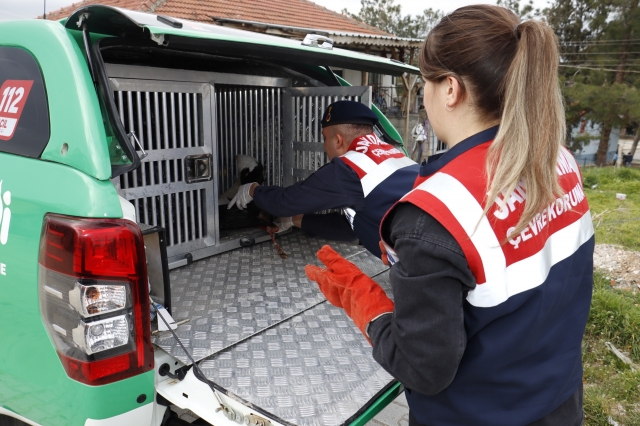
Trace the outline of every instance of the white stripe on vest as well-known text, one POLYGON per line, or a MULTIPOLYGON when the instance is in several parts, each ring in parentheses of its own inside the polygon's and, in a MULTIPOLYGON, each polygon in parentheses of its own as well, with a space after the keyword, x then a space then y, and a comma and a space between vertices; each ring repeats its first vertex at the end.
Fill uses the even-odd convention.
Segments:
POLYGON ((450 175, 439 172, 418 186, 412 191, 426 191, 442 201, 459 222, 478 252, 482 262, 487 281, 468 293, 467 299, 472 306, 483 307, 496 306, 504 302, 512 296, 536 287, 544 283, 552 266, 569 257, 593 236, 593 229, 590 212, 586 212, 582 218, 551 235, 547 241, 544 248, 536 254, 508 266, 499 241, 488 221, 481 206, 467 189, 458 181, 450 175))
POLYGON ((370 193, 381 183, 397 170, 416 164, 414 161, 407 157, 397 158, 389 158, 378 164, 366 155, 362 153, 354 151, 349 151, 342 156, 352 162, 367 174, 361 180, 363 191, 365 197, 370 193))

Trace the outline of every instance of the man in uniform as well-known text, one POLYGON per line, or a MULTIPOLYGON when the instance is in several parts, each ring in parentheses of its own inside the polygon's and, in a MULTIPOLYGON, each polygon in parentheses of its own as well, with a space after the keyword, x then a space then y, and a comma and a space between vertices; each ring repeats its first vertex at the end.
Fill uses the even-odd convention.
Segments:
POLYGON ((235 205, 242 210, 251 200, 262 210, 279 217, 277 223, 282 230, 294 226, 299 227, 308 234, 331 240, 350 241, 357 239, 374 255, 381 257, 379 230, 380 221, 388 209, 411 189, 419 171, 419 166, 397 149, 379 139, 372 130, 378 119, 373 111, 361 103, 353 101, 339 101, 329 105, 322 118, 322 132, 324 139, 324 149, 330 161, 305 180, 285 188, 277 186, 263 186, 253 183, 242 185, 228 207, 235 205), (341 209, 345 213, 313 214, 320 210, 341 209))

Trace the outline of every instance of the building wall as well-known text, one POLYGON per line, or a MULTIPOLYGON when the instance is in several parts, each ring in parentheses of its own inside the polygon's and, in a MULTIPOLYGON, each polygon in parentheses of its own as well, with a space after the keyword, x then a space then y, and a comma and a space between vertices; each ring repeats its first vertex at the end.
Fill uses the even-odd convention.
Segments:
MULTIPOLYGON (((595 162, 595 156, 598 150, 601 127, 599 124, 595 124, 590 121, 584 121, 572 129, 572 134, 574 137, 579 136, 588 135, 592 136, 592 139, 584 144, 582 149, 575 151, 574 154, 577 160, 588 162, 586 163, 595 162)), ((620 129, 615 127, 611 132, 608 145, 606 161, 608 162, 612 162, 614 156, 617 151, 619 139, 620 129)))
POLYGON ((351 85, 356 86, 361 86, 362 84, 362 72, 360 71, 350 70, 344 69, 343 72, 343 78, 348 81, 351 85))

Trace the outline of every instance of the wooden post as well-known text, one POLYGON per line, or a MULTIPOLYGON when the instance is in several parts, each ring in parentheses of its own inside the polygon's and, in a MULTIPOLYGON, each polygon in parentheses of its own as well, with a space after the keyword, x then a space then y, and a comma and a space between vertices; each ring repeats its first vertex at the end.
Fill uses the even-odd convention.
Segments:
POLYGON ((362 86, 366 86, 370 83, 368 83, 369 73, 365 71, 363 71, 362 74, 362 86))
MULTIPOLYGON (((405 147, 410 156, 413 150, 413 143, 409 143, 410 138, 409 131, 409 122, 411 99, 411 95, 418 76, 416 75, 411 75, 405 72, 402 76, 403 83, 406 93, 404 97, 406 99, 406 103, 401 106, 405 108, 406 113, 405 118, 404 135, 405 143, 405 147), (410 151, 408 147, 412 149, 410 151)), ((413 62, 413 55, 416 50, 412 49, 410 51, 409 63, 413 62)))
POLYGON ((406 73, 401 76, 406 93, 406 97, 407 101, 405 107, 406 107, 406 111, 404 131, 405 147, 410 156, 414 148, 413 143, 409 143, 410 138, 409 131, 409 107, 411 100, 411 95, 414 86, 417 80, 418 75, 410 75, 406 73))

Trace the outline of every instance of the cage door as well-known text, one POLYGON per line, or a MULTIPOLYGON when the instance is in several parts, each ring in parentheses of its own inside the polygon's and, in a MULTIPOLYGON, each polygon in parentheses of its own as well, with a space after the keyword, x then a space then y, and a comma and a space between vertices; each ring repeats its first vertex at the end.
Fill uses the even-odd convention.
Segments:
POLYGON ((114 183, 120 195, 134 204, 138 222, 166 228, 167 254, 170 262, 198 252, 216 244, 218 240, 217 217, 214 212, 217 189, 212 178, 218 173, 215 159, 214 104, 212 98, 213 89, 210 84, 169 81, 111 78, 110 83, 121 119, 135 146, 137 139, 148 156, 143 159, 140 168, 114 179, 114 183))
POLYGON ((320 124, 324 111, 331 103, 341 100, 355 100, 371 108, 371 86, 348 86, 341 87, 285 88, 283 98, 284 106, 283 141, 285 146, 292 149, 285 149, 283 153, 284 179, 285 187, 298 181, 303 180, 329 161, 324 151, 320 124))

